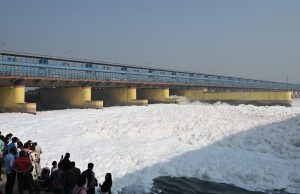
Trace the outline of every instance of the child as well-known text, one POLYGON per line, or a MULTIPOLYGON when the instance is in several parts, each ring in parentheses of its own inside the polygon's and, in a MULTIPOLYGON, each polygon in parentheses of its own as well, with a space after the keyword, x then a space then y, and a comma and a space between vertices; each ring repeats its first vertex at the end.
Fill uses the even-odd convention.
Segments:
POLYGON ((112 181, 112 177, 111 173, 106 173, 105 178, 105 180, 102 185, 100 184, 99 183, 100 190, 102 194, 111 194, 112 181))
POLYGON ((55 161, 52 162, 51 175, 54 171, 58 170, 57 162, 55 161))

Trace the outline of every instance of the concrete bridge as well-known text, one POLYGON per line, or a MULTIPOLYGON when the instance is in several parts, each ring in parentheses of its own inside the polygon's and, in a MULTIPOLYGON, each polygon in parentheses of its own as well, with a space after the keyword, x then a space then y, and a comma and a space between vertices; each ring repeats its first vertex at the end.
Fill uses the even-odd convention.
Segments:
POLYGON ((275 104, 290 105, 292 95, 299 98, 300 85, 284 83, 224 76, 151 68, 86 60, 81 60, 29 54, 0 51, 0 112, 26 112, 35 113, 37 108, 46 109, 85 108, 103 108, 103 106, 120 105, 146 105, 149 103, 177 103, 181 100, 180 96, 184 96, 190 100, 204 101, 206 102, 225 101, 231 103, 275 104))

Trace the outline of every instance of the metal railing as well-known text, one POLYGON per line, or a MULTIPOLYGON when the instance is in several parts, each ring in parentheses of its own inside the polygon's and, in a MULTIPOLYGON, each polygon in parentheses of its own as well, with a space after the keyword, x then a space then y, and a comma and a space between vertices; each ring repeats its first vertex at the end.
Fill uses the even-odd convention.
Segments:
POLYGON ((185 84, 208 87, 206 86, 219 87, 244 88, 262 89, 287 90, 300 90, 300 85, 277 82, 231 77, 178 71, 161 69, 157 69, 134 66, 130 66, 119 64, 115 64, 82 60, 59 58, 44 56, 18 54, 6 52, 0 52, 0 78, 6 76, 35 77, 58 79, 69 79, 92 80, 115 81, 145 82, 158 83, 185 84))

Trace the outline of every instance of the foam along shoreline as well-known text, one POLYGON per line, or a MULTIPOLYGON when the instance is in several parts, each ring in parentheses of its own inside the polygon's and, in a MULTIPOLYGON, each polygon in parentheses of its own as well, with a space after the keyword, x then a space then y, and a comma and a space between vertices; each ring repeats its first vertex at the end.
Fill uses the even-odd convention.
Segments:
POLYGON ((289 193, 300 193, 299 185, 300 175, 298 171, 300 167, 299 159, 300 155, 299 145, 300 123, 300 107, 266 106, 257 107, 250 105, 243 105, 233 106, 221 103, 212 104, 194 103, 185 105, 167 104, 158 104, 145 107, 138 106, 110 107, 103 110, 83 109, 62 110, 39 112, 35 115, 16 113, 0 113, 0 121, 2 125, 3 133, 13 132, 17 136, 27 139, 34 138, 43 148, 42 166, 51 166, 52 160, 59 160, 60 155, 70 152, 71 158, 81 170, 85 170, 88 162, 96 163, 94 170, 100 183, 103 181, 105 173, 111 172, 113 176, 113 192, 122 191, 122 188, 140 188, 146 192, 151 190, 154 178, 165 176, 207 178, 212 181, 232 184, 249 190, 260 191, 286 188, 289 193))

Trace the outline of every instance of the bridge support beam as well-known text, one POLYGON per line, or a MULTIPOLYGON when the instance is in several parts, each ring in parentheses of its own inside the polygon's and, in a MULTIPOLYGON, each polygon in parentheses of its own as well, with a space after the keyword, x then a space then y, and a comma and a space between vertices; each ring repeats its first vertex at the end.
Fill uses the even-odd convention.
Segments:
POLYGON ((36 112, 36 104, 34 103, 26 103, 25 100, 25 86, 21 85, 19 86, 1 86, 0 89, 0 112, 18 112, 31 113, 35 114, 36 112))
POLYGON ((123 105, 148 105, 148 100, 144 99, 137 99, 136 90, 136 88, 103 88, 99 89, 93 89, 92 94, 92 99, 102 99, 104 102, 104 106, 123 105))
POLYGON ((171 89, 170 92, 171 95, 182 96, 186 97, 188 100, 193 101, 200 101, 204 99, 204 93, 203 89, 171 89))
POLYGON ((138 94, 138 98, 144 98, 148 99, 149 103, 179 103, 180 99, 181 98, 174 97, 170 97, 170 95, 169 88, 150 88, 152 89, 146 88, 142 88, 144 89, 138 89, 137 96, 138 94))
POLYGON ((49 109, 55 109, 76 108, 93 108, 98 109, 103 108, 103 101, 92 101, 91 98, 91 87, 70 87, 66 88, 44 88, 40 89, 40 96, 41 104, 42 108, 49 109))

